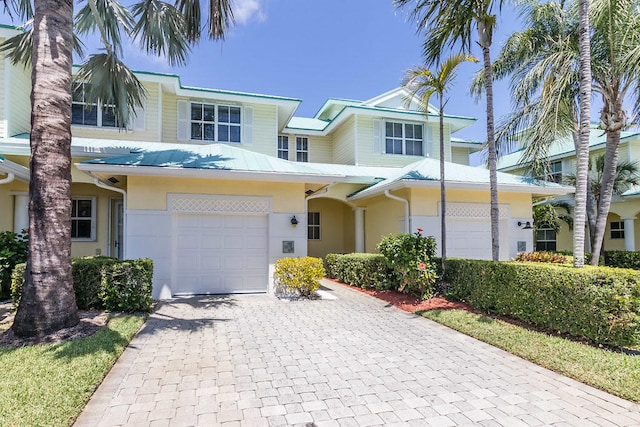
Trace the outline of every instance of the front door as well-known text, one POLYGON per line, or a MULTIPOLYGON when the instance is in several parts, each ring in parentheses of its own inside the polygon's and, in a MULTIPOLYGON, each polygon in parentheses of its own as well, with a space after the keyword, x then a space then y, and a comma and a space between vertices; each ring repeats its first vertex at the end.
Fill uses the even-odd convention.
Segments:
POLYGON ((112 224, 111 231, 112 229, 111 238, 111 250, 110 252, 111 256, 119 259, 123 259, 123 228, 124 216, 123 201, 118 199, 116 200, 112 200, 111 218, 112 224))

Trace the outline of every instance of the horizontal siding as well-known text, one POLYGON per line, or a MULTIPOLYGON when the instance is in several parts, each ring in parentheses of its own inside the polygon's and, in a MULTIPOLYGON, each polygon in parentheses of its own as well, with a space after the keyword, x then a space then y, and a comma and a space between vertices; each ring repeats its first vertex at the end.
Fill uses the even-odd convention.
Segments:
POLYGON ((469 165, 469 150, 465 148, 453 147, 451 149, 451 162, 465 165, 469 165))
POLYGON ((162 142, 177 143, 177 98, 174 94, 170 94, 165 92, 162 97, 162 142))
POLYGON ((352 117, 347 120, 334 131, 332 135, 333 137, 333 163, 342 164, 355 164, 355 157, 354 142, 355 138, 354 117, 352 117))
MULTIPOLYGON (((0 137, 5 137, 9 136, 7 130, 7 126, 8 118, 6 114, 4 106, 5 106, 6 95, 5 90, 5 83, 6 77, 5 70, 5 66, 8 60, 5 59, 5 55, 3 53, 0 57, 0 76, 2 76, 2 83, 0 83, 0 137)), ((0 43, 6 39, 0 39, 0 43)))
POLYGON ((8 116, 8 128, 7 130, 8 136, 30 132, 30 126, 31 104, 30 100, 31 86, 31 79, 30 70, 20 65, 19 66, 7 65, 11 68, 10 72, 11 82, 10 96, 9 100, 11 107, 8 116))
POLYGON ((333 160, 333 140, 331 136, 324 137, 318 136, 309 136, 309 161, 317 163, 331 163, 333 160))
POLYGON ((247 104, 249 106, 253 107, 254 129, 254 137, 253 144, 249 145, 242 145, 242 148, 273 156, 277 156, 277 140, 276 107, 269 105, 247 104))

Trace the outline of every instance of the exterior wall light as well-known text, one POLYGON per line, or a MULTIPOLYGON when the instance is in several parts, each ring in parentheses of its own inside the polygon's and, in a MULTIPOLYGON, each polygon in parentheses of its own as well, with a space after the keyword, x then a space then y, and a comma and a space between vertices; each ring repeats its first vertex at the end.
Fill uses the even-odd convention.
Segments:
POLYGON ((523 229, 531 229, 533 228, 530 221, 522 222, 523 221, 518 221, 517 226, 523 229))
POLYGON ((295 227, 296 227, 299 221, 296 219, 295 214, 291 219, 290 221, 292 226, 295 227))

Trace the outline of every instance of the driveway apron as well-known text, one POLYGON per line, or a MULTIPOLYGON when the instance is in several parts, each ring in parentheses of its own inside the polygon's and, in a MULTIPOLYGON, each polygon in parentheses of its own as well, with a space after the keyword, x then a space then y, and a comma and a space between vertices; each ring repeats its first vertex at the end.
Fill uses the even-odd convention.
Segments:
POLYGON ((283 301, 267 295, 204 296, 163 302, 134 339, 98 389, 77 421, 76 426, 162 425, 235 426, 273 426, 282 425, 321 426, 426 425, 539 426, 543 425, 608 426, 640 426, 640 407, 634 404, 545 369, 428 320, 399 310, 387 303, 340 285, 323 281, 327 293, 336 298, 308 301, 283 301))

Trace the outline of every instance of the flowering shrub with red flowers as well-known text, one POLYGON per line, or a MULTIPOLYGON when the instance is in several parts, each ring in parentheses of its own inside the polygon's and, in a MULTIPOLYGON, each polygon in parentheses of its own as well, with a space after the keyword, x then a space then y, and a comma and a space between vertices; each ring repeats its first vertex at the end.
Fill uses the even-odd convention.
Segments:
POLYGON ((422 235, 423 230, 419 227, 416 233, 412 234, 407 233, 385 236, 376 247, 385 258, 388 264, 397 274, 400 280, 397 287, 398 291, 417 295, 425 300, 433 296, 435 282, 437 277, 434 259, 436 248, 435 240, 432 236, 426 237, 422 235))

